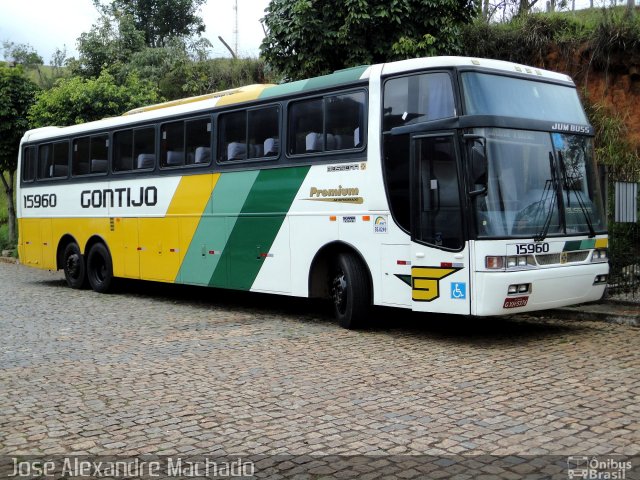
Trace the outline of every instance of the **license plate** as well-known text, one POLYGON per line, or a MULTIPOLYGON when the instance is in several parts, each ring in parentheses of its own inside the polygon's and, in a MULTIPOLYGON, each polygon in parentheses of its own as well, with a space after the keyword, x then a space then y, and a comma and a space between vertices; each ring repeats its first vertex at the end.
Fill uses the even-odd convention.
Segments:
POLYGON ((521 296, 523 297, 518 297, 506 298, 504 302, 503 307, 504 309, 523 307, 527 305, 528 300, 529 296, 521 296))

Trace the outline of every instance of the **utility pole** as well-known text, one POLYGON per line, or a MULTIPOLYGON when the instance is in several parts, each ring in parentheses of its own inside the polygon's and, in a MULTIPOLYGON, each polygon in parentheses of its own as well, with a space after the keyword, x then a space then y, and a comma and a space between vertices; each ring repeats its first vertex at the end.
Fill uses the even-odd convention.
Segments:
POLYGON ((235 58, 237 58, 238 52, 238 39, 239 35, 238 20, 238 1, 236 0, 234 2, 235 21, 234 30, 234 46, 235 58))

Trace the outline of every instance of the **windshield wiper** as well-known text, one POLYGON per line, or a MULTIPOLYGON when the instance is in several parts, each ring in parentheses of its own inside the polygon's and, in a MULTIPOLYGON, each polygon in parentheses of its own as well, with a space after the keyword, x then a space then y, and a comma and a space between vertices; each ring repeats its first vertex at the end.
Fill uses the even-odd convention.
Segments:
POLYGON ((533 237, 535 242, 539 242, 544 240, 548 233, 553 215, 553 212, 557 202, 562 201, 558 197, 559 191, 558 186, 557 175, 553 153, 549 151, 549 163, 551 175, 551 178, 545 181, 545 187, 540 202, 542 208, 547 202, 548 197, 554 192, 556 194, 551 196, 550 204, 544 222, 540 231, 533 237))
MULTIPOLYGON (((563 181, 563 187, 567 193, 567 206, 570 207, 571 186, 569 183, 570 179, 572 185, 575 181, 574 177, 569 178, 566 170, 566 166, 562 152, 558 150, 558 156, 560 164, 560 169, 563 181)), ((584 215, 587 226, 589 230, 589 238, 595 237, 596 234, 593 225, 592 220, 582 196, 582 192, 578 189, 574 189, 579 206, 584 215)))

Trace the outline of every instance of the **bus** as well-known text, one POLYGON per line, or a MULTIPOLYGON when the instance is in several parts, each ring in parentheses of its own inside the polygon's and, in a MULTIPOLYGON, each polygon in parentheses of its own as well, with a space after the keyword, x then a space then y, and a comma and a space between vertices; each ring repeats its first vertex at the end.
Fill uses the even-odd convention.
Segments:
POLYGON ((24 265, 63 272, 69 287, 108 292, 116 277, 328 299, 339 323, 346 328, 366 326, 371 306, 399 307, 415 311, 481 317, 528 312, 598 300, 603 296, 608 276, 607 231, 594 155, 593 133, 573 83, 567 75, 501 61, 460 57, 432 57, 350 68, 319 77, 275 85, 252 85, 193 98, 140 108, 117 117, 66 127, 47 127, 26 132, 21 143, 18 173, 19 258, 24 265))

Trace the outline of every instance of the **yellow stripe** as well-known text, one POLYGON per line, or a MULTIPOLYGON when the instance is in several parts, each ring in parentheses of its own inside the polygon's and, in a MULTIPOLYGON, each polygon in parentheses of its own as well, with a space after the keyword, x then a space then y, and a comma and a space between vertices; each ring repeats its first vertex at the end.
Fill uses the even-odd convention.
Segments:
POLYGON ((607 248, 608 246, 608 239, 606 238, 602 239, 596 239, 595 244, 595 248, 607 248))
POLYGON ((195 175, 182 177, 167 211, 167 216, 177 215, 181 216, 194 214, 200 217, 221 174, 208 174, 206 175, 195 175))
POLYGON ((422 278, 431 279, 440 279, 458 270, 459 269, 453 268, 441 268, 419 267, 413 267, 411 273, 413 278, 417 281, 422 278))
POLYGON ((434 288, 434 286, 437 286, 435 279, 414 278, 413 287, 415 289, 425 290, 429 290, 434 288))
POLYGON ((218 102, 218 104, 223 104, 235 103, 243 101, 256 99, 261 91, 267 87, 274 86, 271 84, 256 84, 243 87, 225 90, 197 96, 174 100, 157 104, 141 107, 125 112, 123 116, 131 115, 170 107, 192 103, 218 98, 226 98, 233 97, 233 101, 226 100, 222 103, 218 102), (247 92, 251 92, 258 89, 257 95, 246 99, 242 97, 247 92), (238 94, 241 99, 235 100, 238 94))
POLYGON ((174 281, 178 274, 180 266, 188 250, 205 208, 220 177, 219 174, 191 176, 182 178, 177 190, 167 212, 167 216, 181 216, 180 223, 180 247, 178 268, 172 277, 174 281))
POLYGON ((140 275, 144 278, 170 282, 174 282, 178 274, 182 262, 190 244, 206 205, 221 174, 207 174, 182 177, 164 218, 140 218, 138 231, 139 237, 141 270, 140 275))
POLYGON ((253 100, 257 99, 264 89, 273 85, 267 84, 261 85, 260 83, 255 85, 251 85, 241 88, 238 93, 233 93, 233 94, 221 97, 215 106, 221 106, 234 104, 253 100))

